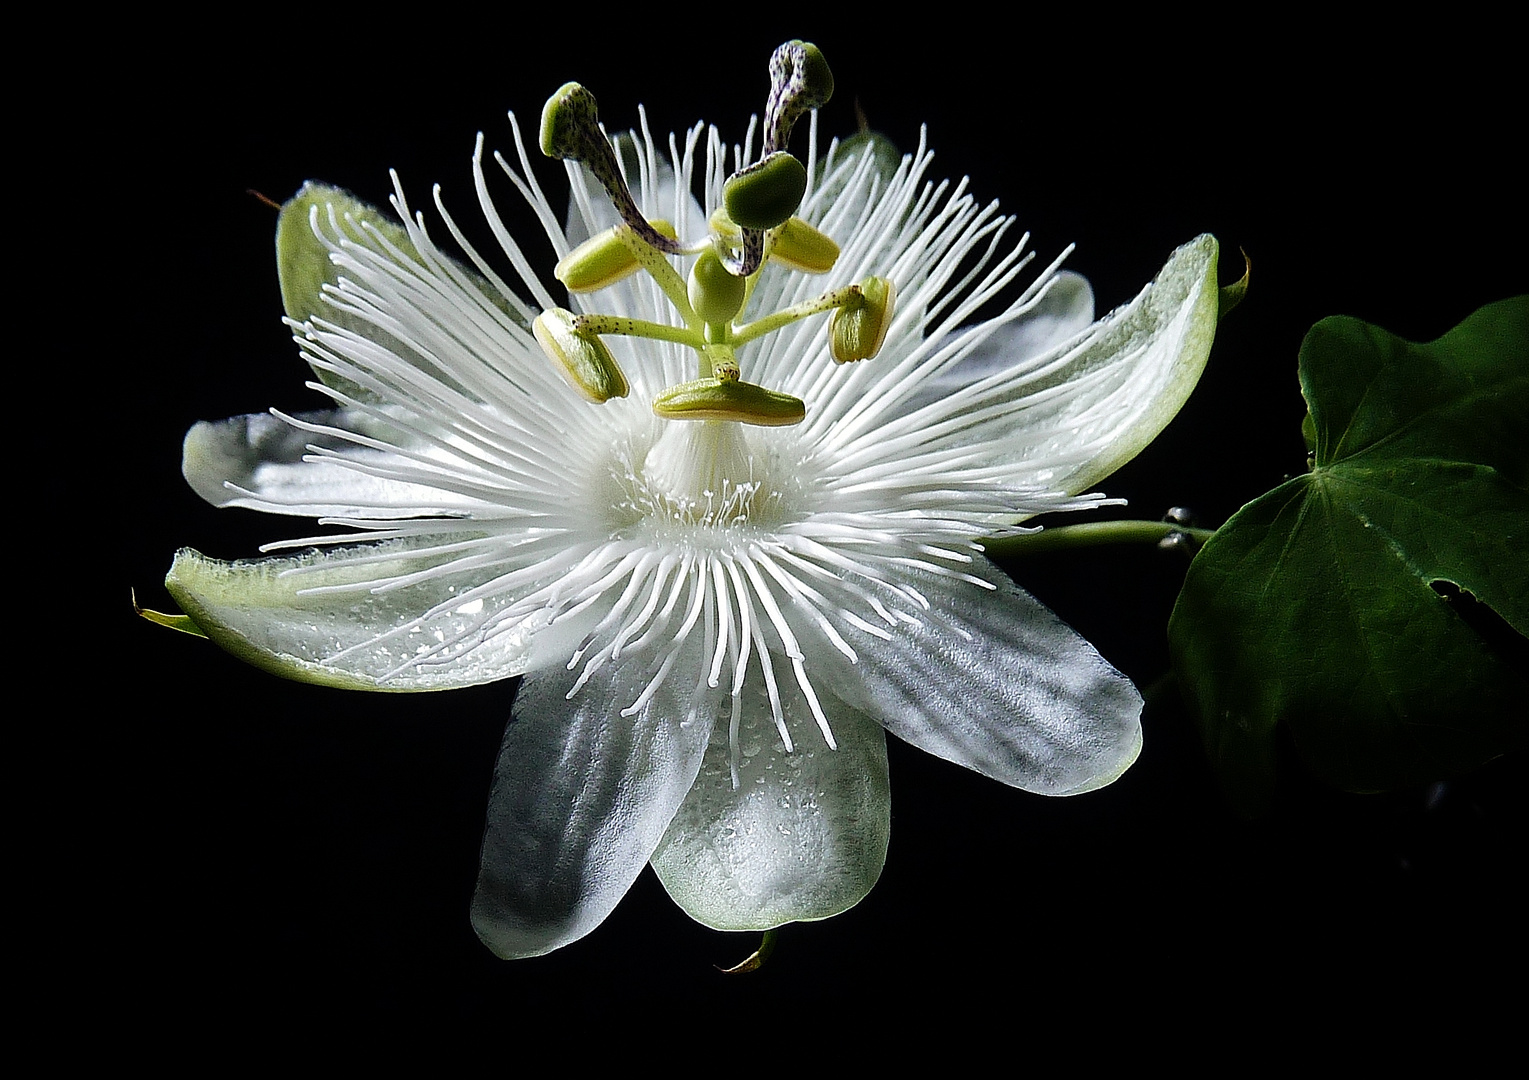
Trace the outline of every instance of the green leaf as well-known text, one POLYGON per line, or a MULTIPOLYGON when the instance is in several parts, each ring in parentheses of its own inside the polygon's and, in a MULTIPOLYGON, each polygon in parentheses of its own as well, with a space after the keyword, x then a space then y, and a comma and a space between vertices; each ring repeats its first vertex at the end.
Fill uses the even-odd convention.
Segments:
POLYGON ((1483 308, 1432 344, 1412 344, 1353 318, 1329 318, 1314 326, 1300 349, 1300 374, 1314 449, 1312 468, 1244 507, 1203 547, 1191 566, 1168 628, 1175 669, 1196 713, 1210 757, 1233 799, 1255 810, 1272 790, 1276 728, 1284 724, 1306 766, 1329 783, 1348 790, 1373 791, 1420 783, 1469 768, 1529 742, 1529 491, 1529 297, 1518 297, 1483 308))
POLYGON ((152 623, 196 637, 206 639, 207 635, 200 628, 193 619, 183 614, 172 614, 145 608, 138 604, 135 589, 132 594, 132 603, 135 614, 152 623))

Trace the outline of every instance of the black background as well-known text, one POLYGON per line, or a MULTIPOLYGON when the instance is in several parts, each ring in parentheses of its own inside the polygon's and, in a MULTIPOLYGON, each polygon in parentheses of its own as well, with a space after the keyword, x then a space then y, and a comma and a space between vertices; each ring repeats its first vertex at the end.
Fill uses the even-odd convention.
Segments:
MULTIPOLYGON (((59 804, 84 796, 85 820, 58 843, 68 943, 82 947, 59 994, 130 1018, 136 1036, 157 1043, 187 1024, 256 1042, 293 1029, 342 1034, 359 1022, 501 1024, 535 1012, 694 1024, 756 1043, 803 1025, 843 1031, 871 1016, 882 1039, 922 1030, 932 1013, 1009 1015, 1032 1036, 1061 1015, 1111 1031, 1124 1017, 1167 1009, 1191 1030, 1228 1015, 1269 1037, 1322 1017, 1496 1002, 1486 976, 1522 962, 1523 761, 1507 760, 1431 788, 1365 797, 1323 791, 1287 768, 1272 818, 1243 824, 1218 794, 1188 718, 1153 694, 1141 761, 1109 790, 1056 802, 1010 790, 892 741, 893 843, 881 883, 857 909, 825 923, 787 927, 768 967, 749 978, 718 975, 756 943, 693 925, 647 872, 600 930, 550 957, 505 964, 478 945, 467 920, 489 778, 515 684, 437 695, 359 695, 281 682, 204 644, 133 619, 126 593, 165 608, 161 578, 177 546, 238 558, 302 525, 204 506, 179 479, 179 440, 195 420, 320 403, 283 325, 272 256, 274 212, 246 192, 284 199, 311 177, 383 203, 393 166, 418 207, 440 181, 460 221, 474 218, 469 153, 481 128, 490 148, 512 149, 506 107, 533 127, 547 93, 574 77, 596 92, 608 127, 632 124, 641 101, 656 132, 707 119, 735 137, 764 100, 768 52, 787 36, 816 37, 838 77, 824 134, 853 131, 856 97, 873 126, 910 148, 927 123, 937 176, 962 177, 1020 219, 1042 260, 1075 241, 1069 265, 1092 279, 1100 311, 1130 299, 1178 244, 1209 230, 1223 241, 1223 282, 1235 277, 1239 246, 1252 257, 1252 293, 1223 327, 1201 387, 1168 432, 1103 487, 1145 518, 1182 503, 1212 526, 1304 464, 1295 358, 1305 328, 1325 314, 1351 313, 1418 340, 1435 338, 1481 304, 1525 290, 1522 173, 1508 153, 1522 138, 1522 101, 1489 31, 1383 28, 1374 42, 1288 24, 1214 27, 1203 45, 1192 26, 1101 25, 1084 11, 1040 24, 900 28, 888 11, 854 34, 764 17, 745 33, 671 31, 647 17, 607 30, 580 14, 575 33, 552 19, 348 24, 329 13, 255 14, 239 29, 125 26, 135 45, 79 72, 94 105, 64 121, 72 196, 55 288, 94 345, 107 393, 50 383, 61 399, 89 402, 91 507, 69 523, 85 546, 91 627, 104 660, 75 663, 56 685, 85 715, 64 721, 59 804)), ((1145 689, 1168 670, 1164 629, 1186 560, 1152 549, 1031 558, 1012 572, 1145 689)))

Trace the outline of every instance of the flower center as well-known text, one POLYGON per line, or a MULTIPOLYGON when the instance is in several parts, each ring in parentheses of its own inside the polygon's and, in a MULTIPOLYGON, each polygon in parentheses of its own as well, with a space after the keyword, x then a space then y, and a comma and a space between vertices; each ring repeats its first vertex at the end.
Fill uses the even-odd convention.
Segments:
POLYGON ((831 73, 816 46, 794 40, 777 48, 770 65, 772 88, 765 115, 762 157, 737 169, 721 186, 722 205, 712 210, 707 236, 681 239, 670 222, 645 217, 628 189, 622 164, 600 125, 594 96, 579 83, 568 82, 548 100, 542 115, 540 145, 547 156, 579 163, 603 186, 621 222, 564 255, 553 274, 574 294, 604 289, 639 271, 646 274, 671 303, 679 320, 673 324, 554 307, 543 310, 532 323, 538 343, 575 390, 596 404, 627 396, 631 386, 603 338, 612 335, 643 337, 684 345, 695 351, 697 378, 657 392, 651 403, 654 414, 664 419, 709 425, 719 421, 761 426, 789 426, 803 421, 807 407, 799 398, 742 380, 736 349, 804 318, 830 313, 829 338, 833 359, 840 364, 872 358, 879 352, 892 319, 896 291, 891 282, 875 275, 748 321, 740 321, 767 262, 815 275, 832 271, 840 251, 833 241, 797 215, 810 184, 808 168, 786 149, 796 118, 828 101, 834 87, 831 73))
POLYGON ((777 449, 757 444, 740 424, 721 421, 664 425, 645 454, 640 450, 618 454, 612 464, 612 527, 619 532, 636 527, 666 534, 668 539, 694 542, 704 539, 703 533, 725 533, 730 541, 740 532, 772 528, 789 515, 799 481, 779 482, 792 473, 781 466, 777 449))

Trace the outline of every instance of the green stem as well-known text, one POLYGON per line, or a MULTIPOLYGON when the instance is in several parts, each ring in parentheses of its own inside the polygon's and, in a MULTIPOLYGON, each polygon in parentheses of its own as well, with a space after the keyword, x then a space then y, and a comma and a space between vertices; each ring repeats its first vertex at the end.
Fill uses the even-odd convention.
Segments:
POLYGON ((1216 532, 1211 529, 1193 528, 1168 522, 1131 520, 1117 520, 1084 523, 1048 528, 1040 532, 985 540, 984 546, 988 554, 1002 556, 1123 543, 1157 543, 1174 534, 1187 535, 1196 549, 1203 544, 1216 532))
POLYGON ((718 968, 725 974, 741 974, 757 971, 764 963, 774 949, 778 932, 778 927, 764 931, 759 947, 749 956, 739 963, 729 968, 718 968))
POLYGON ((690 329, 645 320, 599 314, 575 315, 573 322, 575 330, 601 335, 634 336, 679 343, 697 349, 703 348, 706 338, 690 329))
POLYGON ((618 238, 670 300, 685 323, 695 334, 704 334, 704 325, 689 304, 687 284, 663 254, 648 244, 626 223, 617 226, 615 231, 618 238))

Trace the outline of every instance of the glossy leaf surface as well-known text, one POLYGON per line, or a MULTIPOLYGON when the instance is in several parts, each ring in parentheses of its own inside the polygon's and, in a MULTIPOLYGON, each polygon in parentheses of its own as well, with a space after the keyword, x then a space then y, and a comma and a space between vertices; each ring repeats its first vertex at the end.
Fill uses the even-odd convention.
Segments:
POLYGON ((1175 669, 1194 707, 1211 760, 1234 798, 1252 807, 1263 800, 1272 782, 1276 725, 1286 725, 1305 764, 1323 779, 1346 790, 1379 790, 1437 779, 1525 745, 1529 711, 1529 557, 1529 296, 1484 307, 1437 341, 1415 345, 1353 318, 1326 318, 1310 331, 1300 351, 1300 376, 1315 442, 1311 469, 1245 506, 1207 544, 1193 562, 1169 626, 1175 669))

